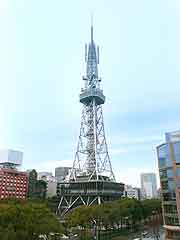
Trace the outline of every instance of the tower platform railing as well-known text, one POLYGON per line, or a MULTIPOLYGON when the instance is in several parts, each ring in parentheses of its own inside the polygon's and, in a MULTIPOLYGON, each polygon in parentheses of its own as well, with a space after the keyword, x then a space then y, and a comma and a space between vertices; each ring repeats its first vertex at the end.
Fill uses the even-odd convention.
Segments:
POLYGON ((83 89, 81 94, 79 95, 80 97, 80 102, 87 105, 91 102, 94 97, 96 101, 96 103, 97 105, 104 104, 105 100, 105 96, 103 95, 103 91, 101 89, 95 88, 86 88, 88 89, 83 89))

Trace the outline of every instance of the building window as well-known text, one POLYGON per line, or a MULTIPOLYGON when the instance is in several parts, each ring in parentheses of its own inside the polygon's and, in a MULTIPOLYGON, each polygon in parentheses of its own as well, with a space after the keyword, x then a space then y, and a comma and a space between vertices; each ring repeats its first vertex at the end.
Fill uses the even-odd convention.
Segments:
POLYGON ((178 187, 180 190, 180 180, 178 180, 178 187))
POLYGON ((173 170, 172 169, 168 169, 167 172, 167 177, 169 178, 173 178, 174 176, 173 170))
POLYGON ((176 205, 164 205, 164 209, 165 213, 169 213, 169 214, 173 213, 177 214, 177 209, 176 205))
POLYGON ((165 223, 168 225, 176 225, 174 226, 179 225, 179 222, 177 216, 171 216, 173 217, 165 216, 165 223))
POLYGON ((167 171, 165 170, 161 170, 159 171, 160 177, 160 179, 167 178, 167 171))
POLYGON ((176 187, 175 185, 175 181, 169 180, 168 183, 168 188, 169 192, 174 192, 176 187))
POLYGON ((174 145, 174 152, 176 163, 180 163, 180 142, 175 142, 177 143, 174 143, 173 147, 174 145))
POLYGON ((170 155, 169 144, 167 144, 160 146, 158 149, 158 153, 159 167, 161 168, 165 167, 172 166, 172 162, 170 158, 170 155))
POLYGON ((180 176, 180 168, 177 168, 176 171, 176 175, 179 176, 180 176))

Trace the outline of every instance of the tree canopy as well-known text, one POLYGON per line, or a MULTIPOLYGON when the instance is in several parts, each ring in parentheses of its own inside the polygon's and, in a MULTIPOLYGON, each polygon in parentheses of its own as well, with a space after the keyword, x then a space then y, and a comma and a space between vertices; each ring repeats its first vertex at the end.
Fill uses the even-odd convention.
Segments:
POLYGON ((28 197, 32 199, 45 199, 46 197, 47 183, 43 180, 37 180, 37 173, 35 169, 34 169, 29 172, 29 178, 28 193, 28 197))
POLYGON ((149 200, 139 201, 135 199, 123 198, 117 201, 105 203, 100 205, 84 206, 79 207, 67 215, 66 219, 70 227, 75 226, 80 226, 84 228, 91 226, 95 223, 99 223, 98 222, 106 228, 111 228, 115 225, 123 225, 130 224, 134 226, 150 216, 161 213, 161 204, 160 200, 155 199, 149 200))
POLYGON ((61 234, 63 231, 63 229, 56 217, 46 205, 45 203, 32 201, 9 200, 0 201, 0 240, 32 240, 39 239, 39 235, 44 235, 48 240, 51 233, 57 233, 61 234))

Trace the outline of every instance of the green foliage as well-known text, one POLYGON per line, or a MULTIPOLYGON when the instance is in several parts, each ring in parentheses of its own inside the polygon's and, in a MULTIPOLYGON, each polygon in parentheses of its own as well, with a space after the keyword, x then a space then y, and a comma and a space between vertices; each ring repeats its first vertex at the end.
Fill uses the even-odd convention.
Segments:
POLYGON ((29 172, 29 186, 28 197, 32 199, 45 199, 46 195, 47 183, 45 181, 41 180, 37 180, 37 173, 35 169, 33 169, 33 170, 29 172))
POLYGON ((0 201, 0 239, 3 240, 33 240, 37 239, 40 234, 46 235, 48 240, 48 238, 52 232, 57 233, 62 233, 63 229, 56 217, 44 203, 40 202, 31 201, 9 200, 4 201, 0 201))
POLYGON ((71 227, 81 226, 82 228, 91 227, 95 224, 101 226, 105 227, 106 229, 121 225, 126 226, 130 226, 130 225, 134 227, 141 222, 141 221, 154 214, 161 214, 161 202, 156 199, 140 201, 133 199, 123 198, 115 202, 110 202, 99 205, 86 206, 82 206, 77 208, 70 213, 66 218, 69 225, 71 227))

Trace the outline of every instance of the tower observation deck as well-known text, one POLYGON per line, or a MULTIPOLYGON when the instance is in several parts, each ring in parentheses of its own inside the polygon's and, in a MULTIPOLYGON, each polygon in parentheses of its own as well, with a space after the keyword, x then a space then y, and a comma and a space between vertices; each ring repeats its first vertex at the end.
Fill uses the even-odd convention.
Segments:
POLYGON ((80 103, 83 105, 81 121, 80 134, 78 139, 78 143, 72 170, 66 182, 60 183, 58 184, 57 193, 60 199, 57 211, 62 216, 68 212, 71 209, 83 204, 85 205, 98 204, 105 201, 112 201, 121 197, 124 189, 124 184, 116 182, 112 168, 105 135, 102 106, 105 102, 105 96, 104 96, 101 84, 101 79, 98 75, 99 53, 99 46, 96 47, 93 37, 93 26, 91 26, 91 40, 87 47, 86 43, 85 48, 86 75, 83 78, 84 85, 79 96, 80 103))

